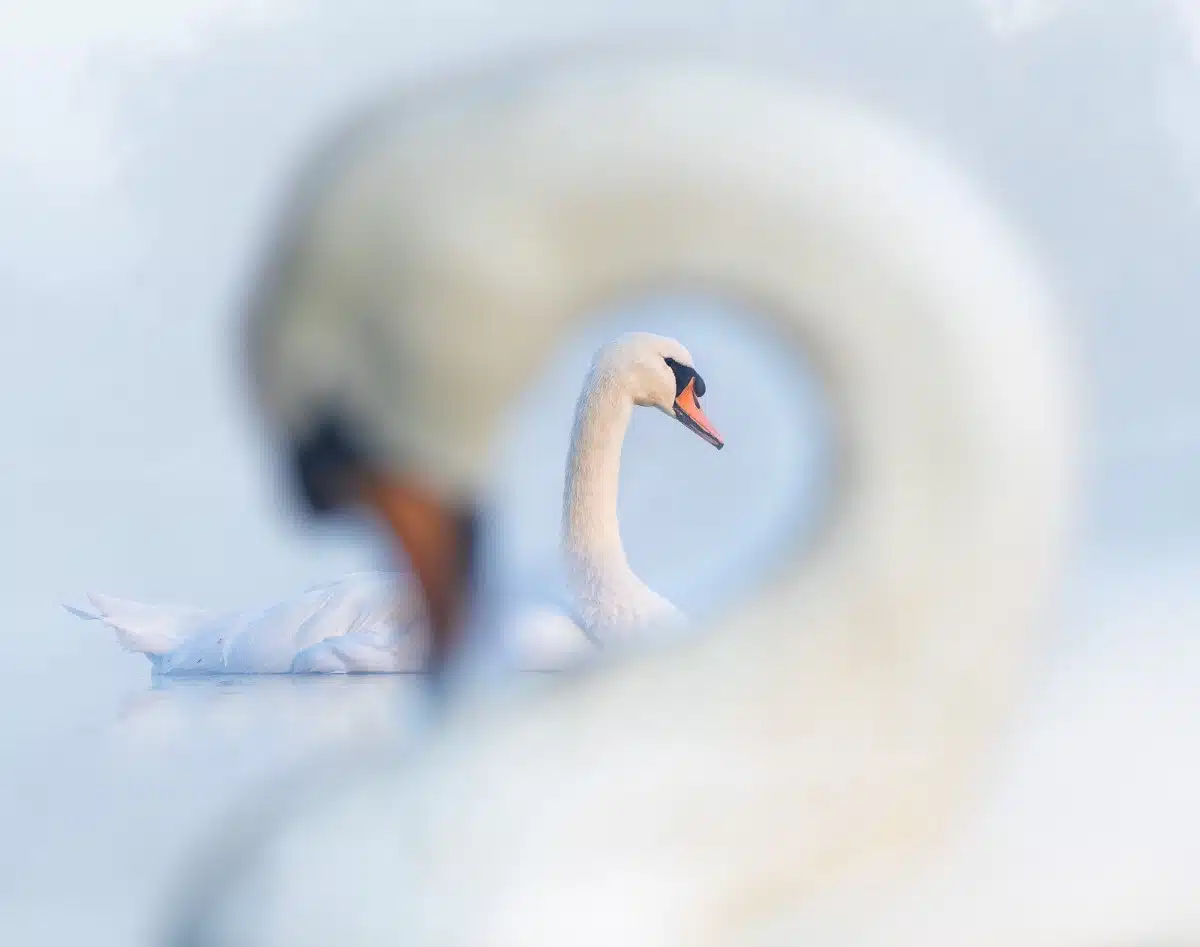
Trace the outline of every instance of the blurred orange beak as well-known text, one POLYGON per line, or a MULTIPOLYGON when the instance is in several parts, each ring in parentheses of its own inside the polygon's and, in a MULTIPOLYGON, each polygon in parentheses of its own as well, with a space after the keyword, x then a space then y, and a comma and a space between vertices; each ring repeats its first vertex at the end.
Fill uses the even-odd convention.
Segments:
POLYGON ((723 438, 707 418, 700 407, 694 390, 695 380, 692 379, 674 401, 674 412, 677 419, 687 427, 718 449, 722 448, 724 444, 723 438))

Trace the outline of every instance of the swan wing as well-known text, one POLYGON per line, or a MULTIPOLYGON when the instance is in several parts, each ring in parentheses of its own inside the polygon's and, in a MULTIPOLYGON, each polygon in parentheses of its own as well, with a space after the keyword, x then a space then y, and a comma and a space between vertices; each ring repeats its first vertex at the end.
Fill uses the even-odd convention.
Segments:
POLYGON ((65 605, 68 612, 84 619, 100 621, 112 628, 123 648, 148 656, 157 672, 167 674, 230 673, 288 673, 300 659, 296 671, 412 670, 416 659, 411 653, 413 646, 400 638, 421 638, 407 633, 419 616, 419 603, 402 576, 386 573, 356 573, 319 585, 260 611, 219 612, 195 608, 149 604, 98 594, 89 594, 91 609, 65 605), (324 648, 305 654, 319 644, 324 648))
POLYGON ((191 637, 199 634, 223 618, 221 613, 189 607, 154 605, 97 593, 89 593, 87 597, 93 608, 88 609, 65 605, 67 611, 83 619, 100 621, 115 632, 119 643, 127 650, 152 657, 164 655, 174 650, 191 637))
POLYGON ((548 671, 564 669, 599 653, 595 641, 591 639, 574 600, 567 592, 559 574, 553 567, 534 572, 504 583, 508 591, 494 614, 502 643, 503 662, 507 667, 525 671, 548 671))
POLYGON ((422 671, 426 664, 427 638, 420 629, 411 624, 406 626, 376 625, 329 637, 299 652, 295 657, 290 668, 292 673, 401 673, 422 671))
MULTIPOLYGON (((387 574, 362 573, 344 577, 285 600, 259 612, 241 615, 222 641, 221 670, 227 673, 287 673, 293 670, 297 657, 315 645, 350 635, 359 635, 344 646, 349 649, 362 648, 387 636, 395 625, 409 623, 415 604, 398 577, 387 574)), ((319 670, 318 666, 307 667, 301 661, 303 670, 319 670)))
POLYGON ((509 635, 513 660, 519 669, 525 671, 552 671, 561 670, 595 657, 600 651, 566 609, 545 606, 525 610, 509 635))

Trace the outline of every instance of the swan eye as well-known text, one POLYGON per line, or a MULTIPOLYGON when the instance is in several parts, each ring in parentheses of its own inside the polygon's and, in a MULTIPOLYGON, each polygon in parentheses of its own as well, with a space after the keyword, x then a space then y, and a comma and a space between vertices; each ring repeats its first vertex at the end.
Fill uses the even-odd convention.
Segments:
POLYGON ((328 513, 339 508, 346 499, 347 486, 354 473, 364 466, 368 453, 353 431, 335 413, 324 416, 308 436, 292 445, 291 450, 293 469, 301 487, 301 493, 311 513, 318 514, 328 513))
POLYGON ((676 397, 682 394, 690 382, 694 379, 695 383, 694 392, 697 397, 703 396, 706 389, 704 381, 694 368, 684 365, 669 357, 664 357, 664 361, 674 374, 676 385, 676 397))

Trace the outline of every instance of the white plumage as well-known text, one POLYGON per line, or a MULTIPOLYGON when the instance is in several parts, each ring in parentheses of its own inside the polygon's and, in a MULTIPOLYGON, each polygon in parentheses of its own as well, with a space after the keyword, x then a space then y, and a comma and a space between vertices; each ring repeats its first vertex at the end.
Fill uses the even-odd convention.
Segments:
MULTIPOLYGON (((326 289, 326 264, 382 298, 396 293, 377 328, 403 350, 438 358, 476 330, 506 336, 492 373, 508 398, 555 339, 597 303, 669 283, 701 286, 757 303, 784 345, 808 352, 826 380, 838 423, 839 492, 815 549, 798 535, 752 598, 698 636, 512 701, 470 700, 433 732, 420 752, 345 785, 303 797, 266 836, 220 851, 179 928, 179 944, 514 947, 718 947, 751 943, 771 925, 829 905, 842 885, 892 880, 959 812, 1000 718, 1014 703, 1013 679, 1059 562, 1071 490, 1075 431, 1071 385, 1042 283, 1003 223, 950 166, 901 131, 855 109, 722 67, 629 58, 532 71, 520 82, 418 100, 366 159, 342 168, 304 226, 324 238, 297 277, 300 287, 326 289), (403 287, 369 266, 379 259, 406 275, 403 287)), ((455 415, 422 407, 429 390, 410 378, 404 417, 380 417, 423 466, 466 490, 492 427, 492 404, 455 415)), ((307 396, 286 357, 260 366, 277 418, 302 417, 307 396)), ((270 328, 279 352, 296 353, 286 312, 270 328)), ((325 298, 300 292, 292 300, 298 324, 325 298)))
POLYGON ((422 620, 413 584, 402 574, 354 573, 258 611, 222 612, 144 604, 97 594, 88 595, 94 610, 71 609, 75 614, 100 621, 113 629, 124 648, 147 655, 155 673, 278 673, 328 671, 351 672, 419 670, 424 664, 424 637, 418 632, 422 620))
MULTIPOLYGON (((617 512, 621 449, 634 406, 655 405, 666 413, 675 396, 674 378, 663 359, 670 357, 690 367, 691 355, 677 341, 644 333, 631 333, 599 349, 578 401, 568 457, 563 502, 563 547, 571 594, 565 603, 502 603, 504 618, 490 610, 488 620, 502 623, 504 639, 490 651, 503 663, 525 670, 554 670, 586 658, 597 647, 623 636, 645 634, 656 626, 681 622, 682 614, 632 573, 621 541, 617 512)), ((316 673, 410 672, 424 670, 427 658, 427 637, 418 586, 405 574, 358 573, 327 583, 259 611, 225 612, 146 604, 98 594, 89 595, 93 609, 67 608, 80 617, 99 620, 114 630, 123 648, 145 654, 159 674, 316 673)))

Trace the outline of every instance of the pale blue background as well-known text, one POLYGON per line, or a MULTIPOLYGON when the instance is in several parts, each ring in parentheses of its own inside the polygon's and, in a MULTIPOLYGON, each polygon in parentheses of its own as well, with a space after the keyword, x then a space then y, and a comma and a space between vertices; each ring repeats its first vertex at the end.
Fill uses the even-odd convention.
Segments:
MULTIPOLYGON (((1179 674, 1196 622, 1165 602, 1192 594, 1200 538, 1200 19, 1181 2, 741 2, 737 16, 686 3, 262 2, 248 8, 217 0, 156 4, 123 0, 102 5, 44 3, 0 12, 0 391, 6 419, 0 446, 0 647, 6 670, 0 720, 0 942, 58 944, 85 930, 88 944, 136 945, 152 931, 164 881, 244 787, 317 744, 387 731, 397 683, 307 685, 302 695, 270 684, 150 693, 144 659, 122 653, 104 629, 68 618, 56 605, 87 590, 218 607, 255 606, 374 560, 366 536, 305 533, 283 514, 245 406, 232 327, 253 254, 298 153, 325 121, 386 77, 425 77, 451 63, 551 39, 689 28, 790 66, 802 77, 846 88, 928 130, 974 172, 1032 239, 1062 292, 1087 373, 1092 416, 1087 513, 1075 583, 1089 590, 1143 582, 1117 606, 1091 604, 1060 630, 1064 653, 1099 653, 1110 640, 1158 639, 1153 673, 1179 674), (1153 597, 1160 621, 1115 621, 1114 614, 1137 615, 1139 596, 1153 597)), ((656 584, 689 605, 735 591, 800 483, 799 514, 811 516, 820 476, 820 410, 763 342, 732 333, 717 314, 668 299, 641 313, 622 312, 572 342, 533 396, 513 434, 502 484, 515 562, 537 569, 552 549, 570 410, 590 350, 620 326, 674 332, 691 348, 709 385, 708 409, 730 442, 720 455, 662 416, 639 413, 628 446, 622 507, 631 560, 656 584)))

